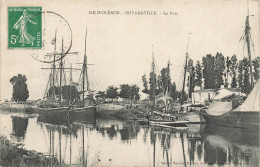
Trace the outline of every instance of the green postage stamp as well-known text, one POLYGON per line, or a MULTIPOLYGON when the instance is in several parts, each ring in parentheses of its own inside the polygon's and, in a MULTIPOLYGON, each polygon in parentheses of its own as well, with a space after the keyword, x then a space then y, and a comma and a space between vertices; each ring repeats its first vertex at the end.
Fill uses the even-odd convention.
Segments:
POLYGON ((34 48, 38 49, 42 48, 42 7, 28 6, 24 7, 8 7, 8 48, 12 49, 15 48, 34 48))

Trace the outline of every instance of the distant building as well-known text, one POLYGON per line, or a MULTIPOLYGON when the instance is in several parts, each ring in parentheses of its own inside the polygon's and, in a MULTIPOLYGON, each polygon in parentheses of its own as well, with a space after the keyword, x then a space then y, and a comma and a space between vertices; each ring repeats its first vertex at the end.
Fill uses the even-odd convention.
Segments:
POLYGON ((200 104, 205 102, 205 100, 211 100, 215 97, 216 93, 217 92, 213 89, 202 89, 200 90, 199 90, 192 92, 192 103, 200 103, 200 104))
POLYGON ((222 88, 224 89, 219 89, 214 99, 217 100, 219 100, 227 96, 229 96, 233 94, 238 95, 243 95, 243 96, 246 94, 242 93, 241 92, 239 88, 222 88))
POLYGON ((192 94, 192 103, 199 103, 201 104, 205 102, 205 100, 219 100, 227 96, 229 96, 233 94, 237 95, 241 95, 244 96, 245 94, 241 92, 239 88, 222 88, 220 89, 203 89, 195 91, 192 94))

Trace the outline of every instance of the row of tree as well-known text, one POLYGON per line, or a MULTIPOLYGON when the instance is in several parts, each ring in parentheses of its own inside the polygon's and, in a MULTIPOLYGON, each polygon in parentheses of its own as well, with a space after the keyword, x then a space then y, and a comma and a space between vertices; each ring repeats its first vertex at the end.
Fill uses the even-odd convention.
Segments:
POLYGON ((104 99, 107 98, 111 98, 112 100, 119 97, 122 98, 132 100, 139 100, 140 96, 139 93, 139 89, 140 89, 137 85, 121 84, 119 87, 119 88, 112 85, 107 88, 106 91, 100 91, 98 92, 96 97, 99 97, 104 99))
MULTIPOLYGON (((151 88, 155 87, 155 95, 164 94, 166 94, 167 93, 172 99, 176 101, 179 97, 180 100, 181 96, 181 91, 178 91, 176 87, 176 83, 171 81, 169 64, 168 62, 168 66, 164 68, 162 68, 159 75, 157 76, 155 73, 151 72, 150 74, 149 81, 148 83, 147 78, 145 74, 142 77, 143 84, 144 88, 142 91, 142 92, 150 95, 150 100, 152 100, 152 90, 151 88), (154 82, 152 81, 153 77, 155 78, 154 82)), ((186 101, 187 97, 187 94, 184 94, 184 98, 186 101)))
MULTIPOLYGON (((217 53, 214 57, 210 53, 202 58, 202 65, 198 60, 195 67, 193 67, 192 62, 189 68, 194 68, 195 69, 190 71, 190 77, 194 78, 194 82, 190 84, 193 90, 195 86, 199 86, 200 88, 209 89, 216 89, 221 87, 222 84, 224 87, 241 88, 241 91, 247 94, 251 92, 250 79, 250 70, 249 72, 250 64, 249 60, 246 57, 239 61, 235 54, 231 57, 224 57, 221 53, 217 53)), ((259 66, 260 60, 258 56, 252 61, 253 71, 253 76, 254 83, 258 81, 259 77, 259 66)))
MULTIPOLYGON (((244 58, 238 62, 236 55, 229 57, 229 56, 225 58, 222 53, 218 53, 213 57, 210 53, 202 58, 202 63, 199 61, 197 61, 195 67, 192 59, 189 59, 187 64, 186 71, 188 74, 186 85, 189 89, 188 90, 190 91, 184 94, 183 100, 186 100, 188 96, 190 97, 196 86, 202 89, 217 89, 224 85, 224 87, 241 88, 241 91, 247 94, 251 92, 250 80, 249 63, 248 58, 244 58)), ((152 99, 152 93, 151 88, 155 87, 155 95, 158 95, 160 93, 167 93, 175 100, 180 99, 182 95, 182 92, 177 90, 175 82, 171 82, 170 72, 169 65, 166 67, 161 69, 159 76, 151 72, 148 80, 146 75, 142 75, 143 88, 142 92, 149 94, 152 99), (153 77, 156 77, 155 82, 152 81, 153 77)), ((253 74, 254 82, 257 82, 259 78, 259 66, 260 60, 257 56, 252 62, 253 70, 253 74)))

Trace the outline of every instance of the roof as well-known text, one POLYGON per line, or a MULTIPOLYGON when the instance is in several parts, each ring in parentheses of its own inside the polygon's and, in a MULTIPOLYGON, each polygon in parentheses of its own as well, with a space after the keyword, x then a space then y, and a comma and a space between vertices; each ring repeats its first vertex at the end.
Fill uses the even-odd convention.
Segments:
POLYGON ((232 92, 240 92, 240 88, 223 88, 232 92))
POLYGON ((204 93, 211 92, 215 92, 215 90, 213 89, 200 89, 202 90, 198 90, 193 93, 204 93))
POLYGON ((231 92, 240 92, 240 88, 224 88, 220 89, 203 89, 195 91, 193 92, 198 93, 205 93, 214 92, 222 90, 227 90, 231 92))

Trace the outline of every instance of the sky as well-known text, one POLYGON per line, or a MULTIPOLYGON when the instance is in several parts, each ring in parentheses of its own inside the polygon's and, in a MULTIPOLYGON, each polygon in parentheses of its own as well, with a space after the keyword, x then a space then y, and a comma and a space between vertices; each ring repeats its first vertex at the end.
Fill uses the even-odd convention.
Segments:
MULTIPOLYGON (((121 84, 136 84, 143 89, 141 78, 143 74, 149 75, 151 70, 152 54, 154 55, 158 69, 168 66, 166 61, 170 60, 171 64, 171 79, 176 82, 178 89, 180 85, 181 74, 187 50, 188 35, 191 31, 188 50, 191 59, 201 61, 203 56, 210 54, 214 55, 220 51, 225 57, 236 54, 239 60, 246 56, 246 48, 243 52, 243 42, 238 41, 243 34, 245 21, 247 13, 247 1, 237 0, 215 0, 211 1, 201 0, 196 1, 172 0, 162 2, 145 0, 137 1, 118 1, 114 0, 110 1, 89 1, 77 0, 72 2, 68 1, 49 0, 41 2, 39 1, 28 1, 24 0, 18 5, 26 6, 33 5, 42 6, 44 11, 52 11, 62 16, 70 25, 72 32, 72 43, 71 52, 79 52, 79 54, 74 56, 66 55, 66 67, 71 63, 76 68, 80 68, 80 65, 74 63, 83 62, 84 50, 84 42, 86 27, 88 32, 87 41, 87 50, 88 62, 95 65, 89 67, 90 85, 93 89, 100 90, 104 90, 110 85, 118 86, 121 84), (158 13, 169 12, 178 13, 171 15, 124 15, 124 11, 155 11, 158 13), (105 15, 89 14, 90 11, 120 11, 121 15, 105 15)), ((40 69, 44 67, 50 67, 50 64, 43 63, 36 60, 32 57, 33 50, 19 49, 15 49, 11 50, 7 48, 7 6, 16 6, 17 2, 13 0, 9 1, 3 1, 1 7, 1 46, 0 50, 1 62, 1 100, 6 99, 11 99, 12 93, 12 86, 9 81, 11 77, 20 73, 26 75, 28 79, 27 82, 30 94, 29 99, 38 99, 43 97, 46 87, 49 71, 40 69)), ((259 5, 258 1, 249 1, 250 14, 255 16, 250 17, 250 22, 252 37, 255 46, 251 56, 255 58, 259 53, 259 5)), ((47 34, 42 38, 51 39, 56 25, 53 20, 45 20, 44 24, 48 25, 50 31, 53 30, 53 33, 47 34)), ((58 30, 58 40, 63 36, 68 36, 68 32, 58 30)), ((51 52, 50 47, 37 52, 43 54, 51 52)), ((78 82, 79 72, 73 73, 73 80, 78 82)))

